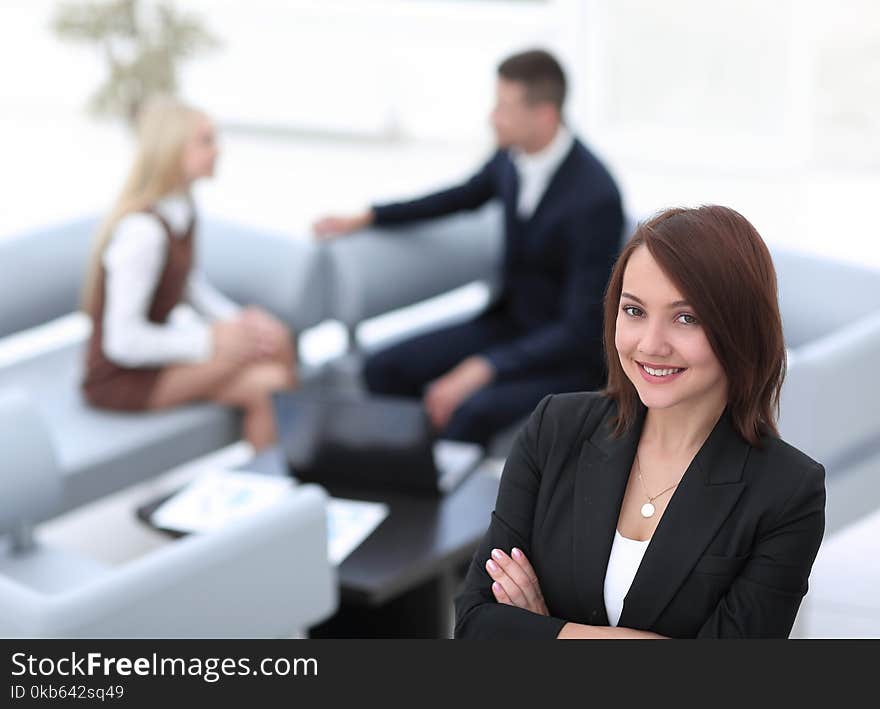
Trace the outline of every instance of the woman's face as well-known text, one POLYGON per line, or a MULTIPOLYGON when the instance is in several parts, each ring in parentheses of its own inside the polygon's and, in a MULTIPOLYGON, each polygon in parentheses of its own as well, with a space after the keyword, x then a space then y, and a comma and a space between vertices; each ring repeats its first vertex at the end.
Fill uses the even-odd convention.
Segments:
POLYGON ((625 270, 616 323, 615 344, 623 370, 635 387, 643 404, 650 408, 664 409, 683 404, 688 405, 727 400, 727 380, 693 308, 687 304, 684 297, 661 269, 645 246, 640 246, 631 255, 625 270))
POLYGON ((200 178, 213 176, 218 152, 215 129, 212 122, 206 116, 200 115, 196 120, 195 129, 184 147, 183 166, 185 180, 190 183, 200 178))

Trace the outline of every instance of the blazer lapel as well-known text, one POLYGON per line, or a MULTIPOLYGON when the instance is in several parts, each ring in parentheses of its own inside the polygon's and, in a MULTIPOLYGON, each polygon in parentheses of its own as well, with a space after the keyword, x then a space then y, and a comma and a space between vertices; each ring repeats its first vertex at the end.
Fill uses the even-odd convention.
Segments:
MULTIPOLYGON (((671 498, 650 542, 625 600, 619 623, 621 627, 649 629, 672 598, 730 513, 744 489, 742 473, 751 446, 733 429, 729 409, 725 409, 706 441, 692 461, 671 498)), ((611 513, 616 517, 620 504, 611 513)), ((604 569, 601 578, 604 583, 604 569)))
POLYGON ((606 416, 589 440, 585 441, 581 450, 575 480, 574 513, 573 567, 575 571, 575 583, 580 601, 587 614, 585 622, 594 625, 608 625, 604 599, 604 580, 623 497, 643 425, 646 408, 640 407, 638 419, 626 434, 618 439, 611 438, 610 416, 606 416))
POLYGON ((518 173, 513 161, 510 157, 507 162, 506 169, 502 176, 499 192, 503 203, 506 209, 508 218, 516 218, 518 197, 520 188, 520 183, 518 173))

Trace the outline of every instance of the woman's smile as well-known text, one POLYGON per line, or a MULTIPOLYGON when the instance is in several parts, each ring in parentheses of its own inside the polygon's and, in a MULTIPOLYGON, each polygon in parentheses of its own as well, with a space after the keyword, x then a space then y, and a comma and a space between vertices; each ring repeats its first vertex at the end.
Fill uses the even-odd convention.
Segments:
POLYGON ((678 379, 687 369, 683 367, 672 367, 668 365, 661 365, 634 360, 643 378, 648 382, 664 384, 678 379))

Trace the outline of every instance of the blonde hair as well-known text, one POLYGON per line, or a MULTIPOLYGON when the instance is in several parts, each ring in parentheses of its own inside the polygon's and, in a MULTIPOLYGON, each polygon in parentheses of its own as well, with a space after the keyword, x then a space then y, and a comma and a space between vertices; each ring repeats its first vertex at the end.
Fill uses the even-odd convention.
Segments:
POLYGON ((183 156, 185 145, 194 132, 198 119, 205 114, 169 96, 156 96, 146 102, 138 115, 137 126, 138 144, 133 163, 123 187, 112 208, 98 230, 94 240, 82 297, 84 309, 89 312, 93 305, 103 254, 119 221, 126 215, 143 211, 167 195, 180 190, 184 183, 183 156))

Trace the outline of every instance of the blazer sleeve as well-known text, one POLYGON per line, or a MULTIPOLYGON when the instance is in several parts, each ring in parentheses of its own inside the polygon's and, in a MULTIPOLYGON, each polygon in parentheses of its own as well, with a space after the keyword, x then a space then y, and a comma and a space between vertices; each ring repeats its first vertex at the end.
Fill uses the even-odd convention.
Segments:
POLYGON ((761 533, 751 555, 725 595, 697 634, 702 638, 788 638, 800 604, 808 589, 808 578, 824 533, 825 519, 825 498, 824 467, 817 463, 806 472, 774 521, 761 533))
POLYGON ((478 208, 497 195, 495 176, 503 156, 502 151, 497 151, 487 163, 474 175, 464 183, 417 199, 401 202, 373 205, 374 223, 379 226, 401 224, 413 221, 443 216, 460 211, 478 208))
POLYGON ((470 639, 555 639, 567 621, 558 618, 539 615, 516 607, 498 603, 491 590, 492 580, 484 566, 493 548, 500 548, 509 554, 513 546, 519 547, 527 556, 531 555, 530 539, 536 500, 541 478, 541 472, 537 454, 539 434, 543 417, 552 396, 547 396, 542 400, 517 438, 503 470, 495 511, 492 513, 490 525, 471 562, 462 591, 456 598, 456 614, 455 637, 470 639))

